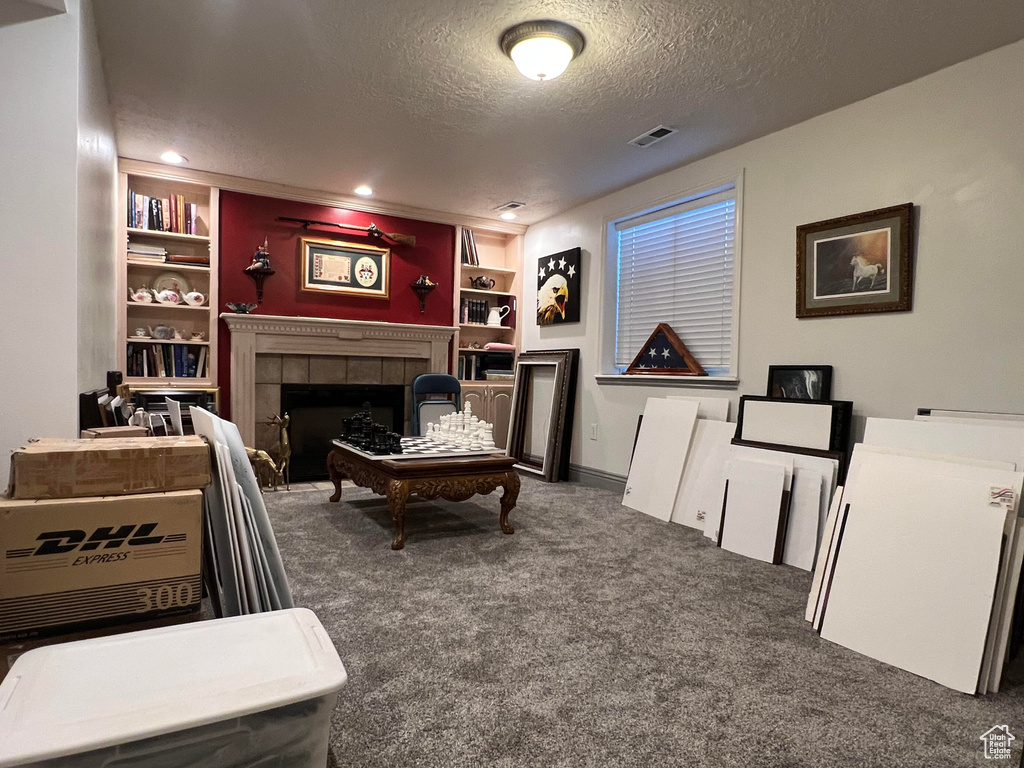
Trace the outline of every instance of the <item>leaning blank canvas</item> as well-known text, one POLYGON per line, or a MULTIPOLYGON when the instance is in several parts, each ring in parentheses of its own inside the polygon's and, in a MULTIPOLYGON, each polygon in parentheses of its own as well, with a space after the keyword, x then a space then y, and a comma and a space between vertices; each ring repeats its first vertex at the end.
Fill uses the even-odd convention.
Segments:
POLYGON ((706 513, 701 503, 713 490, 705 490, 728 456, 728 447, 735 432, 735 425, 724 421, 698 419, 695 425, 679 489, 671 517, 673 522, 704 530, 706 513))
POLYGON ((829 451, 832 437, 833 408, 829 405, 795 401, 779 401, 745 400, 742 414, 742 433, 737 436, 744 440, 801 447, 829 451))
POLYGON ((790 507, 782 562, 809 572, 813 566, 818 540, 819 523, 822 516, 822 489, 827 479, 819 472, 809 469, 795 468, 790 499, 790 507))
POLYGON ((968 694, 976 692, 996 584, 1006 510, 990 504, 990 489, 996 485, 1014 488, 1019 496, 1022 474, 901 456, 864 453, 856 480, 856 493, 850 504, 821 627, 821 637, 968 694))
POLYGON ((698 403, 649 397, 645 405, 643 421, 638 436, 622 502, 626 506, 666 521, 671 517, 697 416, 698 403))
POLYGON ((817 630, 818 626, 816 619, 822 590, 829 564, 832 559, 830 556, 840 516, 840 506, 843 500, 844 490, 843 486, 838 486, 833 496, 821 537, 814 567, 811 586, 805 611, 805 620, 814 623, 817 630))
POLYGON ((869 444, 955 455, 987 460, 1013 462, 1018 470, 1024 469, 1024 430, 1008 427, 927 421, 867 418, 863 443, 869 444))
POLYGON ((776 562, 776 555, 780 532, 781 506, 785 481, 785 468, 780 465, 733 459, 730 466, 728 490, 720 547, 729 551, 769 563, 776 562))
POLYGON ((691 401, 698 403, 698 418, 724 422, 728 421, 728 414, 730 401, 726 398, 701 397, 677 395, 669 395, 666 399, 691 401))

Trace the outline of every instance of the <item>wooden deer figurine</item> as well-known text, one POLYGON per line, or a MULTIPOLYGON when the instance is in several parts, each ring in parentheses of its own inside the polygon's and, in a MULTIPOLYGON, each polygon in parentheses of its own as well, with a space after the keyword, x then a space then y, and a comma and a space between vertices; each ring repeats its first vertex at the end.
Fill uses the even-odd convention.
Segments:
POLYGON ((279 427, 279 439, 275 454, 278 480, 285 483, 286 490, 290 490, 290 458, 292 451, 288 431, 288 427, 290 420, 290 415, 286 412, 283 417, 274 414, 269 421, 279 427))

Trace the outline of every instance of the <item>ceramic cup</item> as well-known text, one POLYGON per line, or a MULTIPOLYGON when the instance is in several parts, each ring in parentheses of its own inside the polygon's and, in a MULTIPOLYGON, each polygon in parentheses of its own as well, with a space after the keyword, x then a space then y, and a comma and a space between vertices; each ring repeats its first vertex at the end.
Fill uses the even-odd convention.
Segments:
POLYGON ((149 337, 146 329, 141 327, 134 329, 134 337, 149 337))
POLYGON ((199 341, 204 340, 205 336, 205 332, 193 332, 191 336, 191 340, 199 341))

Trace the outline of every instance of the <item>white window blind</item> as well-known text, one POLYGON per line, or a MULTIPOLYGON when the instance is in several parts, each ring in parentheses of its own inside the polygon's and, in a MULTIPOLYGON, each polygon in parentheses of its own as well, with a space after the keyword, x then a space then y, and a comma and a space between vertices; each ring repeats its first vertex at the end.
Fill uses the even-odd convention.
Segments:
POLYGON ((614 224, 618 242, 618 298, 615 366, 626 368, 659 323, 668 323, 710 375, 730 375, 733 316, 733 274, 736 219, 734 188, 614 224))

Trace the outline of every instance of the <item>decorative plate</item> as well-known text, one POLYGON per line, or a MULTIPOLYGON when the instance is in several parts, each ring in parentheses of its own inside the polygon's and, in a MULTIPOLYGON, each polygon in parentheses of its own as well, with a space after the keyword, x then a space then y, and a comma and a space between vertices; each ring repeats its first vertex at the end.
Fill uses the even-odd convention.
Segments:
POLYGON ((164 290, 171 290, 182 296, 192 291, 190 283, 181 274, 172 272, 160 273, 153 281, 151 287, 155 295, 164 290))

